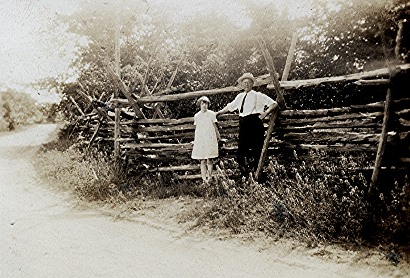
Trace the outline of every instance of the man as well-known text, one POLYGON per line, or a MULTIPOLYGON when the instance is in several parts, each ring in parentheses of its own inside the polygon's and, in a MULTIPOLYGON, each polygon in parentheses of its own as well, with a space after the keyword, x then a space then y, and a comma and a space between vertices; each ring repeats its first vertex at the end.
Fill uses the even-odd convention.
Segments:
POLYGON ((239 165, 242 177, 247 177, 251 171, 256 171, 263 145, 264 139, 264 132, 263 119, 279 104, 268 96, 260 92, 252 90, 252 88, 256 81, 254 77, 251 73, 244 73, 238 80, 239 85, 241 85, 244 91, 238 94, 233 101, 229 103, 222 109, 215 114, 217 115, 238 110, 239 114, 239 137, 237 157, 237 161, 239 165))

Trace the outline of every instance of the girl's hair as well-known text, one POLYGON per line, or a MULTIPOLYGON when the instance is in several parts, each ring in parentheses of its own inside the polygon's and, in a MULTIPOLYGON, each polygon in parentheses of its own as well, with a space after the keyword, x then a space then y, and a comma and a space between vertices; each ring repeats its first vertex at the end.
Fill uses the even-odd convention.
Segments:
POLYGON ((199 98, 196 102, 196 103, 199 108, 202 102, 207 102, 209 107, 210 103, 210 101, 208 97, 207 96, 203 96, 199 98))

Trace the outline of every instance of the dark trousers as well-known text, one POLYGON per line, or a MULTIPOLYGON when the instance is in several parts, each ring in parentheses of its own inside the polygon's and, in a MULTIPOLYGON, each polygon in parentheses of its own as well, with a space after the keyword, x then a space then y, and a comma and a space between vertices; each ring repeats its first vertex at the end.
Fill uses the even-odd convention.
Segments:
POLYGON ((263 123, 261 119, 259 119, 259 114, 252 114, 247 116, 239 118, 239 139, 237 157, 237 161, 239 165, 242 176, 248 176, 251 171, 256 171, 263 146, 264 138, 264 128, 263 123))

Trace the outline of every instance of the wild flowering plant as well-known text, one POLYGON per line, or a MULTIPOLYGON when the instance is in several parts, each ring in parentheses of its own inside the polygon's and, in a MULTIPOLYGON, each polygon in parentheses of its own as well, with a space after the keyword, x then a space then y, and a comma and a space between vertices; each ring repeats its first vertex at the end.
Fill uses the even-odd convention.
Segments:
MULTIPOLYGON (((276 236, 289 236, 310 241, 324 241, 357 240, 363 225, 363 221, 367 215, 367 204, 365 197, 366 180, 361 173, 348 173, 356 163, 352 158, 341 156, 326 162, 322 159, 316 159, 311 163, 296 159, 290 164, 284 165, 273 159, 269 161, 266 173, 266 182, 258 183, 251 177, 247 179, 231 179, 226 173, 230 169, 224 168, 218 169, 218 181, 213 186, 215 199, 200 218, 199 222, 215 227, 229 229, 235 233, 262 232, 276 236)), ((311 153, 309 157, 325 155, 322 153, 311 153)))
POLYGON ((351 165, 357 163, 342 155, 329 161, 318 158, 324 154, 315 152, 308 155, 314 159, 308 164, 304 161, 294 161, 290 167, 285 167, 276 161, 270 161, 268 168, 271 174, 268 183, 273 193, 287 209, 292 216, 292 233, 296 233, 307 239, 314 240, 327 240, 356 239, 357 235, 361 233, 363 222, 367 214, 367 203, 365 197, 366 180, 361 173, 349 173, 349 169, 354 169, 351 165))

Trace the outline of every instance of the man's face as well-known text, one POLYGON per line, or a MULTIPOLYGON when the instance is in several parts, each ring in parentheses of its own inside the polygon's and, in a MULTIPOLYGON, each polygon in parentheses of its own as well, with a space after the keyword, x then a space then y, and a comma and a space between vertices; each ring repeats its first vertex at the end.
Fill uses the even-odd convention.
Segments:
POLYGON ((249 91, 251 90, 253 85, 253 81, 250 79, 246 78, 242 81, 242 85, 245 90, 245 91, 249 91))

